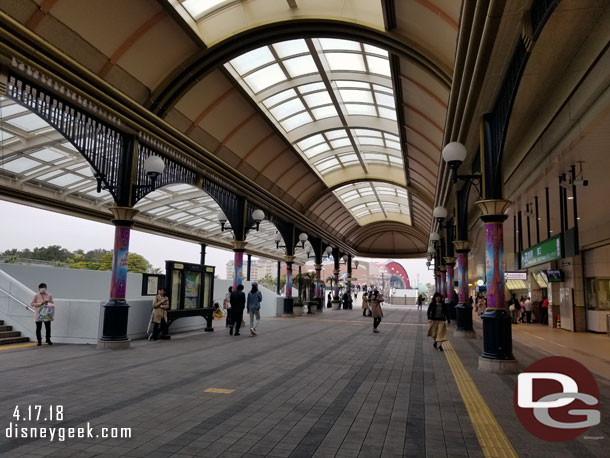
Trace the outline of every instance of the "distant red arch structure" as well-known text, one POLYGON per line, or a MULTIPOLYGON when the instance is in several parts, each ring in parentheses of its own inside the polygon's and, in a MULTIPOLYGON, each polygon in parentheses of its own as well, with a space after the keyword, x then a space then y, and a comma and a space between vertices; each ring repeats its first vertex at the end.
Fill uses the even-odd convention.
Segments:
POLYGON ((398 276, 403 280, 405 285, 405 289, 411 289, 410 282, 408 275, 406 271, 402 265, 394 261, 391 261, 387 263, 386 262, 385 267, 390 274, 398 276))

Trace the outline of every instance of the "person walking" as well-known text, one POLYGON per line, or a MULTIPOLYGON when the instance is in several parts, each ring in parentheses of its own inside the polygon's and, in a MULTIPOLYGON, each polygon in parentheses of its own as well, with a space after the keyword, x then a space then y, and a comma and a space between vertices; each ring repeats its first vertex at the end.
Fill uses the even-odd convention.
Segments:
POLYGON ((332 306, 332 295, 330 291, 327 296, 327 308, 331 308, 332 306))
POLYGON ((417 299, 417 309, 420 310, 422 309, 423 305, 424 297, 420 294, 417 299))
POLYGON ((53 298, 51 294, 47 292, 47 285, 44 283, 39 283, 39 290, 32 299, 31 306, 34 307, 36 328, 37 346, 42 346, 42 338, 41 333, 42 325, 44 322, 46 341, 47 345, 53 345, 51 338, 51 323, 54 319, 55 308, 53 298))
POLYGON ((532 307, 532 303, 530 297, 526 297, 524 301, 524 307, 526 319, 526 322, 531 324, 532 307))
POLYGON ((378 327, 380 323, 383 316, 383 312, 381 304, 384 300, 383 296, 378 290, 374 290, 373 293, 369 293, 369 304, 371 308, 373 320, 373 333, 379 333, 378 327))
POLYGON ((427 311, 427 315, 429 326, 427 335, 433 338, 433 347, 438 349, 439 351, 443 351, 442 342, 448 341, 446 323, 450 323, 450 320, 446 305, 441 294, 437 292, 434 295, 427 311))
POLYGON ((253 281, 251 290, 248 294, 247 299, 247 310, 249 314, 250 318, 250 332, 252 336, 257 335, 257 327, 260 321, 260 305, 262 301, 262 293, 258 289, 258 283, 253 281))
POLYGON ((548 325, 548 311, 549 303, 548 298, 544 298, 542 303, 541 306, 541 324, 546 325, 548 325))
POLYGON ((362 295, 362 304, 363 316, 367 317, 367 312, 368 310, 370 314, 368 299, 368 293, 365 291, 362 295))
POLYGON ((161 330, 161 340, 167 340, 171 338, 168 334, 168 322, 167 311, 169 308, 169 301, 164 288, 160 288, 152 303, 153 311, 153 329, 152 340, 159 340, 159 330, 161 330))
POLYGON ((511 298, 508 303, 508 309, 510 313, 513 325, 518 323, 518 319, 520 307, 519 302, 517 299, 515 294, 513 293, 511 296, 511 298))
POLYGON ((236 291, 232 291, 230 296, 231 314, 231 318, 230 335, 240 336, 239 332, 243 319, 243 312, 245 307, 246 301, 246 296, 244 292, 243 293, 244 288, 243 284, 239 284, 236 289, 236 291), (233 334, 233 328, 235 325, 235 334, 233 334))
POLYGON ((228 292, 225 296, 224 300, 223 301, 223 308, 227 311, 226 320, 226 327, 227 327, 231 328, 230 332, 232 335, 232 327, 233 325, 231 319, 231 307, 230 298, 232 291, 232 286, 228 288, 228 292))

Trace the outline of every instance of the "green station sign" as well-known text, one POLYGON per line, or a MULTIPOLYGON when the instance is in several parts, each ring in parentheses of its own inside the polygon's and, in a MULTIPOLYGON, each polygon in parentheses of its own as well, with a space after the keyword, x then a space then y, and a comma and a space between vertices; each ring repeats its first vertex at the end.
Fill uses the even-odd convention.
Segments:
POLYGON ((523 269, 552 261, 563 257, 562 245, 563 246, 562 234, 550 238, 524 251, 520 252, 520 267, 523 269))

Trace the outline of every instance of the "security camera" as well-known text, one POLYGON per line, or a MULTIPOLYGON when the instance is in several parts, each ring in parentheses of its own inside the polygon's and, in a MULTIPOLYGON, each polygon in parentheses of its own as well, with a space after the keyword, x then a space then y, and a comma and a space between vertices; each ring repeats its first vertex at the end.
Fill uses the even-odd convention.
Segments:
POLYGON ((574 180, 573 183, 574 186, 588 186, 588 180, 581 179, 579 180, 574 180))

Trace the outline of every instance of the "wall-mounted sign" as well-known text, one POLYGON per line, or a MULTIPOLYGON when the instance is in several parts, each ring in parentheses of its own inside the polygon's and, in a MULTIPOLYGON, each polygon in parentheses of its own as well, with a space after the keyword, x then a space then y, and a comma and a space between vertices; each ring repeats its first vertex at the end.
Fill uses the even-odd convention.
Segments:
POLYGON ((505 281, 512 280, 527 280, 527 272, 505 272, 504 277, 505 275, 505 281))
POLYGON ((520 255, 520 268, 526 268, 549 262, 563 257, 562 245, 563 247, 562 239, 562 235, 560 234, 549 239, 521 252, 520 255))

